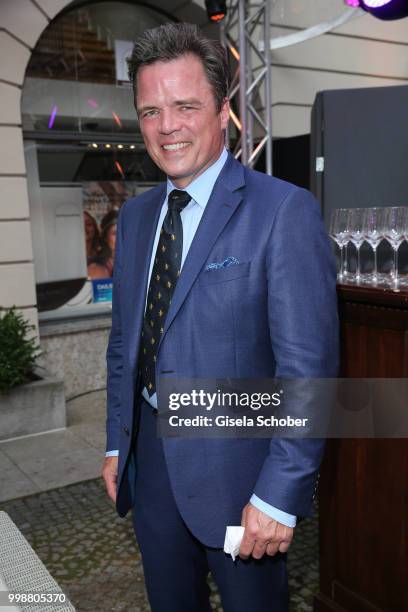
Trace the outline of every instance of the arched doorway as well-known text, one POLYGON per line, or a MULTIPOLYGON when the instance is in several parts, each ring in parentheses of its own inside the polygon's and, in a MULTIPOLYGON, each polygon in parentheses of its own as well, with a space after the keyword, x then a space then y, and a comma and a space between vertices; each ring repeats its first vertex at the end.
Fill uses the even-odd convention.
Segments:
MULTIPOLYGON (((107 107, 110 117, 103 115, 106 98, 102 94, 97 101, 90 93, 85 100, 87 116, 83 112, 71 113, 64 98, 50 106, 51 84, 64 87, 63 79, 50 79, 39 84, 29 83, 35 99, 24 108, 27 79, 41 78, 33 72, 41 66, 29 66, 33 73, 26 72, 37 44, 47 28, 75 10, 84 10, 96 3, 64 0, 4 0, 0 6, 2 60, 0 64, 0 191, 3 197, 0 212, 0 305, 7 308, 15 304, 38 329, 38 319, 36 285, 39 281, 38 269, 45 266, 52 270, 55 262, 47 260, 47 249, 33 250, 44 259, 33 258, 32 236, 40 228, 39 241, 45 240, 44 218, 39 222, 36 231, 33 210, 33 201, 39 202, 40 176, 44 171, 47 183, 64 183, 81 141, 92 133, 93 139, 88 138, 87 145, 98 144, 98 155, 94 158, 90 149, 83 157, 82 171, 91 172, 91 166, 109 168, 108 181, 121 182, 122 178, 115 160, 125 169, 127 156, 138 153, 129 147, 138 142, 132 127, 137 126, 130 101, 128 105, 129 114, 118 102, 126 92, 126 84, 114 85, 120 93, 115 99, 115 107, 107 107), (23 127, 32 143, 25 142, 27 148, 41 146, 41 169, 32 150, 26 163, 23 141, 23 127), (110 152, 100 144, 115 144, 116 158, 110 152), (46 112, 41 113, 40 100, 47 99, 46 112), (122 130, 110 111, 114 110, 122 124, 122 130), (49 143, 38 138, 45 131, 49 137, 49 143), (119 144, 129 145, 128 149, 118 149, 119 144), (23 101, 24 118, 20 110, 21 97, 23 101), (54 121, 49 122, 58 103, 54 121), (123 139, 126 131, 130 136, 127 142, 123 139), (97 127, 85 123, 101 122, 97 127), (52 146, 59 148, 58 153, 52 151, 52 146), (67 140, 58 142, 61 134, 67 140), (72 135, 77 129, 76 140, 72 135), (64 158, 64 165, 57 161, 64 158)), ((45 365, 51 373, 66 381, 66 396, 104 386, 105 372, 104 355, 110 323, 109 304, 101 305, 106 314, 102 323, 83 311, 85 306, 93 308, 92 304, 70 309, 71 316, 57 324, 52 321, 40 320, 39 332, 45 365)), ((151 0, 149 15, 158 15, 155 22, 168 19, 162 10, 162 5, 177 19, 195 22, 204 27, 208 21, 204 10, 196 4, 177 0, 151 0)), ((63 202, 56 222, 68 223, 68 232, 76 237, 75 257, 68 264, 72 266, 80 260, 80 252, 86 270, 84 225, 79 239, 75 229, 75 215, 71 216, 71 203, 67 211, 63 202)), ((66 79, 71 90, 76 92, 75 103, 78 109, 78 91, 87 86, 87 81, 66 79)), ((78 53, 74 64, 80 77, 81 57, 78 53)), ((58 68, 47 65, 52 70, 66 70, 63 61, 58 68)), ((125 178, 140 177, 136 170, 125 178)), ((102 33, 95 31, 97 40, 102 33)), ((99 83, 102 88, 110 83, 99 83)), ((47 313, 40 313, 41 318, 47 313)))
MULTIPOLYGON (((2 205, 0 209, 0 305, 6 308, 16 305, 31 322, 38 328, 36 285, 32 244, 30 210, 27 183, 27 175, 31 171, 27 168, 24 154, 22 132, 23 123, 20 107, 26 69, 39 38, 49 25, 67 11, 77 8, 84 8, 92 2, 62 0, 3 0, 0 7, 0 45, 2 50, 0 66, 0 190, 2 197, 2 205)), ((182 2, 178 0, 151 0, 149 4, 152 10, 163 15, 163 6, 176 19, 195 22, 202 26, 206 25, 205 11, 193 2, 182 2)))
POLYGON ((146 153, 140 134, 134 108, 131 84, 128 80, 126 58, 131 51, 134 39, 147 29, 169 20, 168 16, 151 8, 124 1, 94 0, 90 2, 76 4, 60 14, 43 32, 30 58, 23 87, 22 108, 24 151, 26 159, 38 307, 40 313, 52 311, 54 315, 74 316, 86 306, 98 305, 96 312, 101 312, 99 306, 111 302, 117 212, 124 201, 151 187, 163 178, 146 153))

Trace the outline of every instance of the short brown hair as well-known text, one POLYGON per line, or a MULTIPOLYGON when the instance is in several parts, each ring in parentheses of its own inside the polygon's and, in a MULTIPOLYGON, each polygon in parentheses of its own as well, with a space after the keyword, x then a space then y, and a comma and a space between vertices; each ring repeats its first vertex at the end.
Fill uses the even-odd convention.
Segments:
POLYGON ((132 82, 136 95, 136 85, 137 73, 141 67, 152 64, 158 61, 170 61, 181 57, 187 54, 193 54, 201 60, 204 70, 213 93, 218 114, 220 112, 224 101, 228 94, 230 75, 226 51, 219 41, 205 37, 196 25, 185 23, 168 23, 145 31, 143 35, 135 41, 131 57, 128 60, 129 77, 132 82))

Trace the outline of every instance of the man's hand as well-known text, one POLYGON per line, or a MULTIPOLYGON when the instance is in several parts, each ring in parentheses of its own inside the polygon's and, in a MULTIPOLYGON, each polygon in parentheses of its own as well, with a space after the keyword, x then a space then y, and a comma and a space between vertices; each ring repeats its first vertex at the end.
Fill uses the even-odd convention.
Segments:
POLYGON ((105 482, 106 489, 109 497, 115 504, 116 500, 116 489, 118 469, 118 456, 110 456, 105 458, 102 470, 102 476, 105 482))
POLYGON ((240 558, 247 559, 251 554, 255 559, 259 559, 265 554, 272 556, 278 552, 285 553, 288 549, 293 538, 294 528, 288 527, 276 521, 249 503, 243 509, 241 524, 245 529, 239 552, 240 558))

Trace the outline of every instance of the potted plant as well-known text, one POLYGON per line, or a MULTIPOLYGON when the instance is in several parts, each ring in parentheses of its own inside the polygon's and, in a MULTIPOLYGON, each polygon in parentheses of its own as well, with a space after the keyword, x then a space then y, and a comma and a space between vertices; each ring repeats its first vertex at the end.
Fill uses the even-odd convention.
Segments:
POLYGON ((36 339, 29 334, 35 328, 27 322, 21 313, 14 307, 8 310, 0 309, 0 440, 6 439, 63 428, 66 424, 65 401, 63 382, 50 377, 45 371, 41 371, 36 362, 40 352, 36 339))
POLYGON ((32 381, 39 378, 34 372, 36 359, 39 354, 39 348, 34 338, 29 338, 28 334, 34 327, 25 320, 22 314, 17 312, 15 306, 9 310, 4 312, 3 317, 0 311, 0 393, 8 393, 14 388, 18 386, 32 381))

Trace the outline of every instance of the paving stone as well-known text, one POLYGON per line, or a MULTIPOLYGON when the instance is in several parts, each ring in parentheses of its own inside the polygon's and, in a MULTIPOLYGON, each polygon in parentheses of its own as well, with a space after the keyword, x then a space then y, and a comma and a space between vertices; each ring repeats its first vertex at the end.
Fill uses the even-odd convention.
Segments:
MULTIPOLYGON (((52 575, 69 597, 77 611, 108 612, 149 612, 143 577, 143 571, 139 549, 135 540, 130 516, 120 520, 106 494, 100 478, 1 503, 0 509, 6 511, 25 536, 52 575)), ((317 517, 302 521, 296 529, 296 534, 288 555, 289 584, 291 591, 291 603, 290 612, 313 612, 313 595, 318 589, 318 562, 317 517)), ((211 609, 216 612, 222 612, 219 594, 214 583, 210 579, 211 609)))
POLYGON ((34 493, 37 489, 35 484, 5 453, 0 450, 0 501, 27 495, 34 493))

